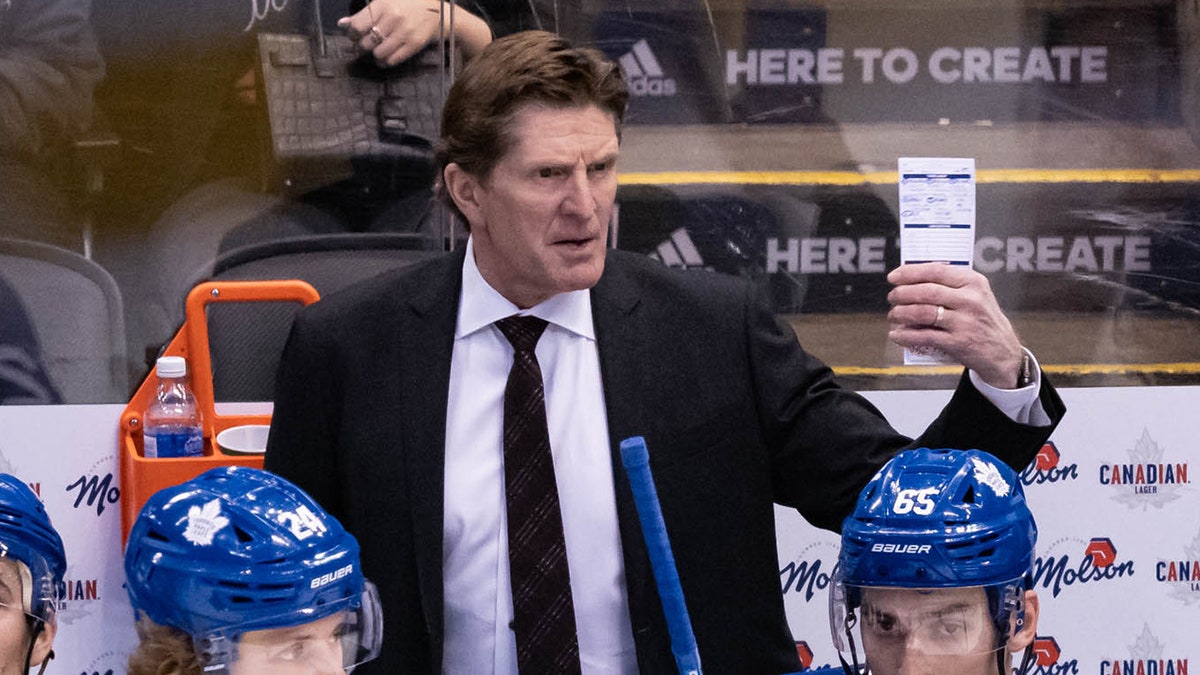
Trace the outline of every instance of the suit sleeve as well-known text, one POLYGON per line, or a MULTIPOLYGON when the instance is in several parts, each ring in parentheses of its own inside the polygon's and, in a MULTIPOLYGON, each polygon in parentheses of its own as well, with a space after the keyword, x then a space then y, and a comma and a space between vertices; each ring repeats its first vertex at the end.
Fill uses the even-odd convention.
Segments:
POLYGON ((330 332, 312 320, 310 313, 302 311, 294 323, 285 346, 276 378, 275 400, 264 468, 291 480, 307 492, 321 505, 340 519, 343 515, 338 491, 336 444, 340 420, 339 392, 343 375, 336 356, 330 332))
POLYGON ((902 450, 917 447, 981 449, 992 453, 1019 471, 1027 465, 1048 438, 1064 412, 1062 403, 1044 375, 1041 399, 1052 424, 1040 427, 1015 423, 972 387, 965 373, 951 399, 936 420, 915 440, 900 434, 867 399, 840 386, 829 367, 804 351, 792 330, 776 318, 767 303, 750 290, 747 307, 747 342, 760 422, 771 456, 774 501, 798 509, 813 525, 836 532, 853 507, 860 490, 886 461, 902 450))

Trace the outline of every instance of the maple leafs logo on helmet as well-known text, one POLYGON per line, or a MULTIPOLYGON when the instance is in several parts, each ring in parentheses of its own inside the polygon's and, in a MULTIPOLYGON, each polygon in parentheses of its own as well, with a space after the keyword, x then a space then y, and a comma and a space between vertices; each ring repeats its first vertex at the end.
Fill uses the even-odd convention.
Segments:
POLYGON ((1007 497, 1011 489, 1009 484, 1001 475, 999 471, 994 464, 987 463, 974 456, 971 460, 974 466, 974 476, 977 481, 992 488, 998 497, 1007 497))
POLYGON ((197 546, 210 546, 216 533, 229 524, 229 519, 221 515, 220 500, 213 499, 202 506, 190 506, 187 516, 187 526, 183 533, 183 537, 188 541, 197 546))

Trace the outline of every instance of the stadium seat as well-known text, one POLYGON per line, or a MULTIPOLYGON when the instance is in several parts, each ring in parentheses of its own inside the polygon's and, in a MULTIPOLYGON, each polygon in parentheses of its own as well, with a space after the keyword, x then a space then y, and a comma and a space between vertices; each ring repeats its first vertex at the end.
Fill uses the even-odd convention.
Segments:
POLYGON ((0 269, 21 300, 38 335, 44 364, 51 379, 67 404, 121 402, 129 396, 123 304, 116 282, 105 269, 80 255, 52 245, 23 240, 0 238, 0 269))
MULTIPOLYGON (((358 233, 297 237, 245 246, 225 253, 215 261, 212 281, 299 279, 308 282, 323 296, 377 274, 405 266, 436 254, 428 237, 399 233, 358 233)), ((214 397, 217 403, 268 401, 273 398, 274 376, 286 338, 299 303, 226 303, 209 305, 208 326, 214 397)))

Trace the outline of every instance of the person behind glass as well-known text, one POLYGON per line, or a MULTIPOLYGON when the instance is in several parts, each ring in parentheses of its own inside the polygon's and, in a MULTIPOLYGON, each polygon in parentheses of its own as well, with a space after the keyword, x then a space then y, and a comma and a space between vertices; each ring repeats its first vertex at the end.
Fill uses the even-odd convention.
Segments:
POLYGON ((530 21, 520 3, 485 0, 454 3, 425 0, 375 0, 368 5, 344 0, 290 0, 286 2, 145 0, 110 4, 104 11, 118 16, 121 36, 132 36, 118 45, 130 75, 123 90, 109 86, 125 104, 130 145, 151 148, 127 165, 131 175, 121 195, 149 224, 148 246, 154 252, 142 273, 155 299, 140 310, 147 314, 146 341, 154 346, 169 339, 183 319, 184 298, 192 285, 209 274, 218 255, 241 247, 294 237, 368 231, 417 231, 431 210, 432 166, 427 162, 402 170, 372 161, 356 166, 353 178, 330 177, 327 184, 299 194, 284 194, 263 185, 271 159, 246 149, 263 147, 262 105, 255 66, 256 33, 312 33, 314 8, 319 5, 325 33, 350 35, 365 58, 390 67, 447 36, 452 15, 454 43, 465 59, 475 54, 495 35, 510 33, 530 21), (146 120, 145 100, 152 100, 153 119, 146 120), (153 54, 156 68, 147 68, 147 54, 153 54), (143 42, 133 49, 124 44, 132 40, 143 42), (158 72, 165 69, 177 70, 166 78, 158 72))
POLYGON ((90 127, 93 113, 93 91, 104 72, 104 65, 97 46, 90 21, 89 0, 7 0, 0 3, 0 203, 5 207, 0 219, 0 236, 45 242, 79 252, 83 246, 82 231, 59 180, 70 162, 71 143, 90 127))
POLYGON ((838 571, 831 586, 830 618, 834 644, 838 649, 842 666, 814 671, 826 675, 1024 675, 1030 665, 1039 612, 1039 600, 1031 585, 1037 530, 1017 473, 988 454, 971 450, 930 450, 925 448, 903 452, 892 459, 862 491, 855 512, 844 521, 838 571), (1012 654, 1024 654, 1014 672, 1012 654))
POLYGON ((27 485, 13 475, 0 473, 0 673, 28 673, 31 667, 40 665, 39 674, 44 672, 54 653, 52 649, 57 630, 57 608, 66 566, 64 546, 41 501, 27 485))
POLYGON ((362 576, 356 539, 300 489, 278 476, 249 467, 218 467, 181 484, 158 491, 145 504, 131 528, 124 559, 127 590, 136 615, 139 643, 129 661, 129 675, 197 675, 205 673, 296 675, 345 673, 378 654, 381 615, 374 586, 362 576))
POLYGON ((62 399, 47 370, 42 354, 36 331, 25 306, 14 288, 0 274, 0 405, 20 404, 37 405, 49 405, 61 403, 62 399))
POLYGON ((438 150, 442 194, 469 225, 470 239, 460 250, 329 295, 299 313, 282 355, 265 466, 298 482, 361 538, 365 569, 379 585, 386 614, 386 645, 373 673, 677 673, 628 482, 614 471, 621 439, 643 435, 705 670, 716 673, 779 673, 800 669, 779 586, 773 504, 793 507, 815 525, 835 531, 853 507, 858 492, 889 457, 908 446, 983 447, 1017 468, 1032 460, 1063 413, 1062 403, 1025 352, 980 274, 944 264, 903 267, 891 272, 892 338, 904 345, 939 348, 969 367, 943 413, 915 440, 899 434, 865 398, 841 388, 828 367, 805 352, 755 287, 743 280, 700 270, 675 270, 642 256, 607 248, 607 233, 616 193, 620 131, 629 93, 617 63, 549 33, 532 31, 497 39, 464 69, 448 93, 438 150), (526 528, 560 523, 561 539, 538 539, 557 560, 564 548, 569 584, 556 568, 556 598, 569 593, 571 611, 555 615, 575 630, 546 647, 559 662, 540 670, 527 609, 525 565, 533 542, 521 540, 526 528), (530 454, 553 464, 544 490, 548 516, 509 515, 529 494, 521 473, 530 454), (505 405, 507 382, 528 386, 532 361, 542 380, 523 391, 544 394, 544 405, 505 405), (518 442, 539 412, 546 418, 536 450, 518 442), (522 338, 543 330, 534 349, 522 338))
MULTIPOLYGON (((427 46, 452 33, 450 8, 441 0, 370 0, 351 4, 352 14, 339 19, 337 25, 365 51, 370 53, 381 66, 391 67, 403 62, 427 46)), ((465 58, 471 58, 492 40, 492 32, 487 22, 478 15, 456 7, 453 18, 453 35, 465 58)))

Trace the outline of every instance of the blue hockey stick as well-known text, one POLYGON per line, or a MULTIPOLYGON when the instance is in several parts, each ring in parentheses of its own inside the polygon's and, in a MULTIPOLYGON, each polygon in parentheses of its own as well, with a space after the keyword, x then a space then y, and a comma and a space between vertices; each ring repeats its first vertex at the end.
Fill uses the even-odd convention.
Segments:
POLYGON ((620 445, 622 461, 631 484, 632 492, 648 551, 653 573, 662 603, 673 654, 681 675, 702 675, 699 653, 688 613, 649 465, 648 452, 644 439, 640 436, 624 439, 620 445))

